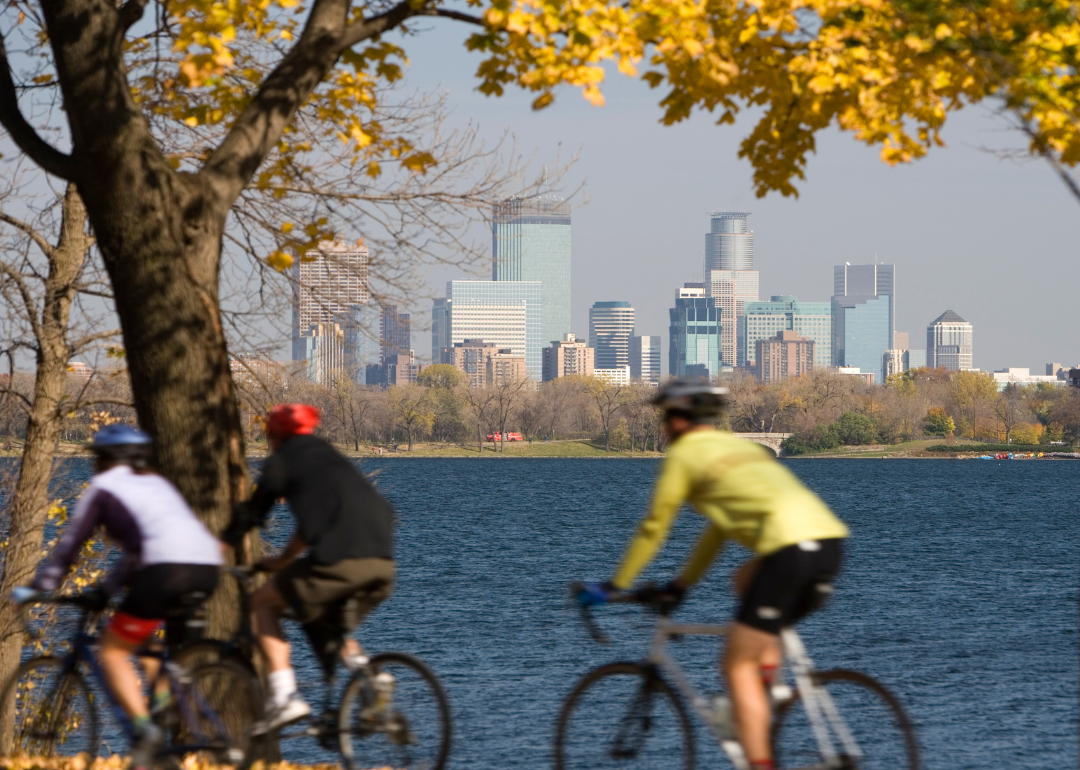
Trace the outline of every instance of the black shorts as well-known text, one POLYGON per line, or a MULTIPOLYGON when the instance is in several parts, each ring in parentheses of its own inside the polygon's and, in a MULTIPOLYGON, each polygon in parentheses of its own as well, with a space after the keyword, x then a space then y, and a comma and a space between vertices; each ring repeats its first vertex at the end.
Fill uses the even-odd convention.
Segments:
POLYGON ((207 598, 215 589, 218 581, 219 569, 217 565, 164 563, 150 565, 133 574, 128 582, 128 593, 119 607, 119 611, 140 619, 153 620, 163 620, 170 612, 183 607, 183 600, 198 592, 206 593, 207 598))
POLYGON ((763 558, 758 571, 740 607, 736 618, 738 622, 771 634, 779 634, 781 629, 791 625, 817 608, 830 589, 819 589, 820 585, 830 585, 840 569, 842 558, 842 538, 805 541, 786 547, 763 558))

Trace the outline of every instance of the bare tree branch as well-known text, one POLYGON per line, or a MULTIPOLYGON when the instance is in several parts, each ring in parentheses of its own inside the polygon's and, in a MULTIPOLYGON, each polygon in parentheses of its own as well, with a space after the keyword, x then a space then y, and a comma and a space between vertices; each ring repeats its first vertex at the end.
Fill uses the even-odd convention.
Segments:
POLYGON ((18 97, 2 35, 0 35, 0 122, 8 131, 16 145, 47 172, 66 180, 72 180, 74 173, 74 167, 71 156, 63 153, 48 144, 26 120, 18 104, 18 97))

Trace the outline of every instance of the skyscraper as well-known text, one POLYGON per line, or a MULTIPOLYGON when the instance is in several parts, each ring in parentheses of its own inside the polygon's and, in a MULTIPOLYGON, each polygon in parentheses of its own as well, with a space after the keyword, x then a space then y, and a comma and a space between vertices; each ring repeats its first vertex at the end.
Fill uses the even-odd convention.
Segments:
POLYGON ((746 302, 739 330, 740 358, 749 363, 755 361, 757 341, 773 338, 780 331, 790 331, 814 341, 814 368, 827 368, 832 366, 832 304, 828 302, 803 302, 791 295, 775 295, 767 302, 746 302))
POLYGON ((563 335, 571 331, 571 204, 552 195, 528 198, 511 198, 495 204, 492 223, 493 281, 539 281, 542 285, 543 318, 541 332, 543 346, 563 339, 563 335))
POLYGON ((317 249, 310 250, 293 265, 294 289, 293 322, 294 339, 315 323, 338 323, 349 314, 349 306, 365 304, 370 298, 368 287, 368 275, 369 255, 367 246, 336 241, 320 241, 317 249))
POLYGON ((973 368, 973 326, 952 310, 948 310, 930 324, 927 329, 927 366, 957 371, 969 370, 973 368))
POLYGON ((635 323, 635 309, 626 301, 595 302, 589 312, 589 346, 595 349, 595 369, 613 369, 630 365, 630 339, 633 334, 635 323))
POLYGON ((365 382, 364 370, 370 358, 366 340, 379 335, 379 329, 373 327, 367 309, 371 303, 368 281, 369 254, 367 246, 336 241, 320 241, 317 248, 309 251, 293 266, 294 292, 292 328, 292 356, 294 361, 307 361, 309 375, 321 382, 332 367, 344 369, 361 383, 365 382))
POLYGON ((759 273, 754 267, 753 232, 748 229, 748 212, 714 212, 711 216, 711 231, 706 234, 704 269, 705 287, 715 306, 720 309, 721 354, 723 363, 731 366, 746 365, 747 346, 740 344, 738 337, 739 322, 747 302, 756 302, 759 298, 759 273))
POLYGON ((721 329, 719 323, 720 309, 716 307, 712 299, 705 296, 705 287, 699 283, 687 283, 677 291, 675 306, 669 310, 670 323, 669 330, 669 374, 676 378, 705 377, 711 380, 719 373, 721 364, 721 329))
POLYGON ((661 336, 640 336, 636 335, 631 337, 630 344, 630 357, 631 379, 645 383, 658 384, 661 376, 661 336))
POLYGON ((432 313, 433 341, 433 362, 447 362, 443 352, 466 339, 480 339, 501 349, 510 349, 513 355, 525 356, 528 379, 540 380, 542 375, 542 340, 541 333, 543 314, 541 282, 513 281, 458 281, 447 281, 447 297, 434 300, 432 313))
POLYGON ((834 266, 833 325, 832 355, 834 365, 841 367, 858 367, 863 374, 872 373, 876 383, 884 382, 884 353, 893 348, 895 325, 895 275, 894 266, 885 264, 854 265, 846 264, 834 266))
MULTIPOLYGON (((834 296, 847 297, 863 297, 887 295, 890 299, 889 318, 890 336, 896 331, 895 316, 896 299, 895 292, 895 264, 877 264, 855 265, 846 264, 834 266, 834 296)), ((892 335, 888 347, 894 347, 892 335)))
POLYGON ((381 363, 385 364, 398 355, 409 355, 411 347, 410 314, 398 312, 397 304, 388 304, 382 307, 380 330, 380 353, 381 363))

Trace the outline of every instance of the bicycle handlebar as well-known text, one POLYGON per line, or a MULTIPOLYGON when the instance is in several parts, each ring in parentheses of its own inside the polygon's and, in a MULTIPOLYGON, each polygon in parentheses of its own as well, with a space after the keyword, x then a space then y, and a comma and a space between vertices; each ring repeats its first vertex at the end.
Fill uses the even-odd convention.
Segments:
MULTIPOLYGON (((613 604, 639 604, 663 617, 669 616, 680 601, 653 583, 648 583, 633 591, 619 591, 609 594, 605 603, 613 604)), ((571 597, 578 606, 583 624, 593 640, 601 644, 610 644, 610 639, 601 630, 592 613, 593 607, 579 601, 578 596, 584 588, 584 583, 574 582, 569 585, 571 597)))

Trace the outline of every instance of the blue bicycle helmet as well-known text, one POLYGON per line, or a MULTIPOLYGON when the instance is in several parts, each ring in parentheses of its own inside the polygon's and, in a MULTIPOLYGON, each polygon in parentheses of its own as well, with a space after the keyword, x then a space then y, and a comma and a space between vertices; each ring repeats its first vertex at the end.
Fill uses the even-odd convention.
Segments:
POLYGON ((148 462, 152 446, 152 439, 145 433, 137 428, 122 424, 112 424, 103 427, 95 435, 90 445, 90 449, 101 458, 119 462, 124 462, 142 468, 148 462))

